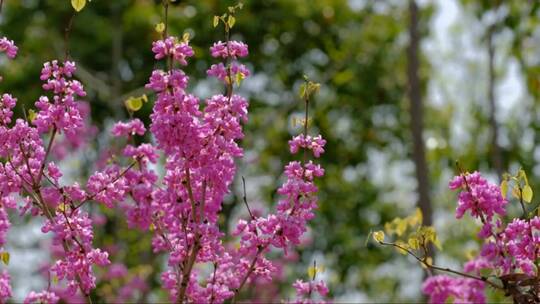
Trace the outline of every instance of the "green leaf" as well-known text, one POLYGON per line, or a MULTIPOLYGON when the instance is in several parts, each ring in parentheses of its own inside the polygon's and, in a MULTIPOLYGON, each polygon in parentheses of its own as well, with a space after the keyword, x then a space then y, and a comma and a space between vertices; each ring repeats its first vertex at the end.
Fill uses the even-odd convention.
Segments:
POLYGON ((216 27, 217 27, 219 23, 219 18, 220 20, 219 16, 214 16, 213 21, 213 26, 216 27))
POLYGON ((306 90, 307 86, 305 83, 301 85, 300 88, 300 92, 299 94, 301 98, 304 98, 306 95, 306 90))
POLYGON ((76 10, 75 11, 79 12, 84 8, 86 4, 86 0, 71 0, 72 7, 76 10))
POLYGON ((524 201, 528 203, 531 203, 533 196, 533 191, 531 187, 527 184, 523 189, 522 192, 522 196, 524 201))

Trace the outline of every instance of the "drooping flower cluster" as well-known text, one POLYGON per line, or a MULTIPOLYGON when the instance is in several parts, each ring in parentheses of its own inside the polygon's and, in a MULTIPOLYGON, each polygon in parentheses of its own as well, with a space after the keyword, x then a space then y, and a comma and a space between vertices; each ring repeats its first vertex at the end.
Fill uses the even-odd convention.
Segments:
POLYGON ((24 301, 24 304, 43 303, 52 304, 56 304, 60 299, 54 292, 46 291, 42 291, 37 293, 33 291, 28 294, 24 301))
POLYGON ((313 281, 305 282, 301 280, 297 280, 293 285, 295 289, 297 294, 297 299, 296 297, 295 303, 312 303, 311 298, 314 294, 318 294, 323 297, 327 295, 329 290, 328 289, 325 282, 321 280, 317 281, 313 281))
POLYGON ((313 137, 308 135, 300 134, 289 141, 290 151, 292 154, 297 153, 300 148, 312 150, 314 156, 318 158, 324 151, 324 146, 326 142, 320 135, 313 137))
MULTIPOLYGON (((473 277, 451 277, 444 275, 439 275, 428 278, 423 287, 423 293, 430 295, 430 303, 440 303, 445 302, 450 298, 459 303, 486 303, 486 298, 484 292, 486 283, 503 290, 515 300, 534 301, 534 292, 538 270, 537 262, 540 257, 540 217, 524 214, 525 219, 515 218, 505 225, 503 217, 506 213, 507 200, 503 195, 500 187, 489 182, 477 172, 470 174, 465 173, 455 177, 449 184, 450 189, 460 189, 456 218, 461 218, 468 210, 472 216, 480 220, 483 226, 477 236, 484 240, 479 256, 465 264, 464 272, 473 277), (499 285, 490 281, 485 275, 486 271, 497 277, 503 284, 499 285)), ((517 184, 513 195, 523 200, 521 189, 517 184)))
POLYGON ((505 207, 507 203, 506 199, 502 197, 500 189, 497 185, 490 183, 481 176, 479 172, 475 172, 471 174, 464 174, 456 176, 450 183, 450 189, 454 190, 459 189, 464 189, 465 191, 460 192, 458 200, 458 206, 456 210, 456 218, 460 218, 464 215, 466 211, 469 211, 473 217, 479 218, 485 216, 485 220, 490 220, 496 214, 501 215, 505 215, 505 207))
POLYGON ((424 283, 422 287, 422 292, 429 295, 429 303, 447 303, 447 300, 452 299, 456 303, 485 303, 486 299, 484 292, 485 286, 484 282, 479 281, 475 279, 455 277, 451 277, 446 275, 436 275, 428 278, 424 283))

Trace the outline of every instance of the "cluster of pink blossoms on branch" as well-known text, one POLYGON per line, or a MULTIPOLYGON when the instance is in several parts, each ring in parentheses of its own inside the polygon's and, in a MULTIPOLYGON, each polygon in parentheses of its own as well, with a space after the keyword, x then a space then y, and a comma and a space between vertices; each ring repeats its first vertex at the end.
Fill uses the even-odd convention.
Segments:
MULTIPOLYGON (((81 114, 78 98, 86 96, 81 83, 71 78, 76 69, 75 64, 69 61, 62 63, 54 61, 45 63, 40 77, 44 81, 43 90, 52 92, 52 97, 42 96, 35 104, 38 111, 29 121, 18 119, 12 124, 13 110, 17 100, 5 93, 0 100, 0 156, 3 160, 0 164, 0 241, 4 244, 9 223, 5 208, 17 208, 16 199, 20 197, 23 203, 19 207, 21 215, 28 212, 34 216, 42 216, 45 220, 42 229, 44 233, 53 232, 53 244, 62 248, 57 260, 49 269, 51 276, 66 282, 66 293, 72 295, 78 292, 85 296, 89 296, 90 292, 96 285, 96 278, 93 272, 93 265, 104 266, 109 264, 108 253, 92 246, 93 236, 92 222, 87 213, 78 207, 84 203, 94 198, 77 184, 61 185, 60 180, 62 174, 56 165, 48 160, 55 138, 64 135, 65 137, 74 136, 84 127, 84 120, 81 114), (48 144, 41 139, 43 134, 49 134, 48 144)), ((25 302, 57 302, 60 298, 50 291, 43 291, 38 293, 33 292, 29 294, 25 302)), ((11 296, 11 289, 9 285, 9 276, 4 271, 0 285, 0 300, 4 301, 11 296)), ((2 38, 2 49, 6 51, 9 57, 14 57, 17 50, 13 43, 2 38)), ((91 188, 91 181, 87 188, 91 188)))
POLYGON ((478 256, 464 265, 464 271, 461 276, 436 275, 430 277, 425 281, 422 289, 425 294, 429 295, 431 303, 443 303, 451 299, 458 303, 486 303, 485 289, 486 285, 503 292, 517 303, 537 303, 540 299, 537 292, 540 279, 538 262, 540 258, 540 217, 528 212, 524 203, 532 199, 532 191, 528 194, 528 182, 523 170, 515 177, 511 178, 517 183, 513 188, 513 196, 520 201, 523 212, 522 218, 514 218, 509 222, 505 223, 506 208, 508 201, 503 194, 507 185, 507 180, 503 181, 503 190, 498 186, 487 181, 478 172, 461 174, 453 179, 450 183, 450 188, 454 190, 460 189, 456 216, 459 220, 467 211, 483 224, 477 236, 484 241, 478 256))
MULTIPOLYGON (((180 302, 210 303, 235 302, 246 284, 263 286, 281 274, 282 262, 268 258, 270 251, 283 251, 286 255, 300 242, 317 207, 317 190, 315 179, 324 176, 323 168, 312 161, 294 161, 285 166, 286 181, 277 191, 281 197, 273 213, 261 216, 252 213, 246 198, 245 202, 250 215, 239 220, 228 243, 218 224, 224 198, 229 192, 237 170, 235 160, 243 156, 243 150, 238 143, 244 136, 242 125, 248 118, 248 100, 234 92, 234 87, 251 74, 248 68, 237 60, 248 56, 248 45, 238 41, 217 42, 210 49, 211 55, 223 61, 211 66, 206 73, 224 83, 227 91, 202 101, 187 91, 189 77, 180 69, 195 54, 188 40, 169 36, 153 43, 152 50, 156 59, 165 61, 166 69, 154 69, 146 87, 154 91, 156 96, 149 129, 157 144, 144 143, 136 145, 133 137, 146 135, 147 129, 139 118, 116 123, 111 133, 126 143, 121 149, 123 158, 114 160, 90 175, 85 185, 63 183, 61 170, 50 158, 62 157, 70 151, 66 147, 81 147, 81 139, 94 133, 88 125, 89 109, 81 100, 86 95, 82 83, 72 78, 76 69, 75 62, 46 62, 41 73, 44 91, 51 93, 39 98, 29 118, 12 121, 16 99, 5 93, 0 99, 0 236, 0 251, 4 246, 9 223, 7 209, 19 208, 21 216, 26 213, 44 218, 43 232, 52 234, 55 261, 45 271, 61 285, 29 294, 24 303, 53 303, 79 296, 91 301, 91 293, 97 281, 93 266, 110 266, 110 253, 93 246, 93 218, 85 211, 88 204, 99 203, 110 209, 118 206, 124 211, 129 228, 153 232, 153 252, 165 252, 168 256, 167 268, 161 275, 162 287, 169 291, 171 301, 180 302), (165 176, 160 176, 154 167, 164 155, 165 176)), ((306 124, 304 133, 289 141, 290 150, 293 154, 304 148, 318 158, 324 152, 325 140, 320 136, 310 136, 306 124)), ((327 295, 328 289, 323 280, 298 281, 292 286, 297 290, 297 303, 310 303, 314 293, 320 299, 327 295)), ((5 270, 0 276, 0 301, 5 302, 12 294, 8 274, 5 270)), ((11 58, 15 58, 17 47, 4 37, 0 42, 0 49, 11 58)), ((114 264, 107 277, 122 276, 126 269, 120 264, 114 264)), ((123 289, 118 299, 129 299, 130 292, 123 289)), ((134 288, 145 288, 144 282, 132 281, 134 288)), ((309 108, 309 95, 304 106, 309 108)))

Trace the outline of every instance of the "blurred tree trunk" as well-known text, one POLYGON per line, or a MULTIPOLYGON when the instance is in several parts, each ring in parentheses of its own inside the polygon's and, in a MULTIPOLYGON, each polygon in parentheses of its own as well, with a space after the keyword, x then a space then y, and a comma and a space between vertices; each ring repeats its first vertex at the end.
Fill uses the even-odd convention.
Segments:
MULTIPOLYGON (((111 94, 110 99, 115 101, 119 99, 123 90, 120 67, 123 54, 123 34, 122 11, 122 7, 120 3, 118 3, 112 6, 112 23, 111 34, 112 38, 111 67, 110 73, 111 77, 111 94)), ((118 102, 113 105, 115 112, 115 116, 118 117, 121 115, 123 106, 123 99, 122 102, 118 102)))
POLYGON ((410 44, 407 53, 408 61, 407 65, 408 87, 408 92, 410 103, 410 125, 413 142, 413 158, 415 165, 417 182, 418 184, 417 189, 419 197, 418 206, 422 211, 423 215, 423 225, 432 225, 432 207, 429 195, 429 186, 428 173, 423 136, 423 108, 419 75, 419 40, 420 40, 418 28, 419 19, 418 12, 418 7, 415 0, 410 0, 409 3, 409 34, 410 44))
POLYGON ((501 149, 498 142, 499 134, 499 127, 496 118, 496 111, 495 84, 496 78, 494 64, 495 48, 493 42, 494 26, 490 26, 487 33, 488 62, 488 88, 489 112, 489 120, 491 132, 491 138, 492 142, 491 151, 493 166, 499 178, 501 178, 504 169, 503 167, 501 149))

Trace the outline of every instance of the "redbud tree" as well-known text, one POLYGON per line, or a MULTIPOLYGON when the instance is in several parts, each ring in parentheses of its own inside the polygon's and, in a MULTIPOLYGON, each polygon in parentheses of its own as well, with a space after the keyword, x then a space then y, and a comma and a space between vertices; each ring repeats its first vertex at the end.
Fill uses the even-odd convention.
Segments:
MULTIPOLYGON (((247 43, 230 39, 241 4, 229 7, 227 12, 210 20, 216 29, 223 29, 223 41, 215 42, 209 50, 216 63, 208 67, 207 74, 223 83, 224 91, 202 101, 188 90, 189 78, 182 69, 190 62, 195 53, 188 34, 178 37, 169 34, 167 19, 170 2, 163 0, 164 20, 155 27, 161 38, 151 45, 157 68, 153 71, 146 86, 154 94, 130 98, 125 102, 128 112, 135 113, 146 101, 153 104, 149 126, 136 118, 115 123, 110 133, 121 146, 120 155, 96 165, 96 169, 84 182, 78 183, 65 178, 57 162, 75 150, 83 148, 95 130, 89 118, 90 107, 83 101, 86 95, 83 84, 73 77, 77 67, 66 46, 66 57, 62 60, 55 59, 45 63, 39 77, 43 82, 43 94, 24 118, 14 118, 13 110, 17 105, 17 99, 8 93, 2 94, 0 102, 0 258, 5 263, 9 262, 9 254, 4 248, 9 227, 8 212, 43 219, 42 233, 52 235, 51 255, 55 260, 43 270, 50 281, 46 290, 29 292, 24 303, 92 302, 92 293, 98 281, 125 275, 125 267, 118 263, 111 264, 114 254, 93 245, 96 220, 88 211, 95 204, 121 213, 130 229, 152 236, 151 252, 166 256, 166 269, 159 275, 162 288, 167 291, 170 302, 218 303, 244 300, 242 291, 247 285, 262 286, 278 279, 287 262, 282 258, 300 242, 317 208, 317 187, 314 181, 324 175, 324 169, 312 160, 324 153, 325 139, 310 132, 309 108, 320 85, 306 78, 301 88, 300 96, 305 112, 302 132, 289 141, 290 152, 301 156, 284 167, 285 182, 277 190, 279 200, 268 214, 254 214, 245 193, 243 200, 247 213, 237 221, 230 236, 220 230, 219 221, 224 199, 228 195, 242 157, 243 124, 248 122, 248 100, 235 92, 251 72, 243 62, 249 53, 247 43), (95 271, 99 268, 107 275, 97 276, 95 271)), ((320 269, 314 265, 308 278, 297 280, 293 285, 297 295, 290 300, 302 303, 322 301, 329 291, 324 282, 316 277, 320 269)), ((117 302, 131 301, 133 291, 146 289, 144 280, 133 280, 117 290, 117 302)), ((8 301, 12 295, 9 273, 4 270, 0 276, 0 302, 8 301)), ((18 50, 14 41, 4 37, 0 41, 0 49, 10 59, 16 60, 18 50)), ((87 4, 85 0, 70 0, 76 12, 82 11, 87 4)), ((70 28, 69 24, 65 33, 67 46, 70 28)))

